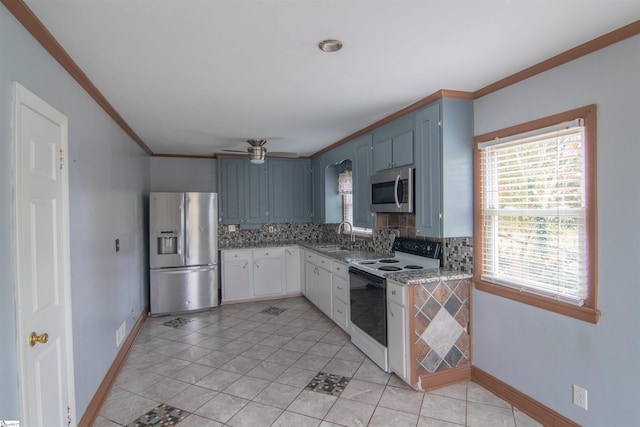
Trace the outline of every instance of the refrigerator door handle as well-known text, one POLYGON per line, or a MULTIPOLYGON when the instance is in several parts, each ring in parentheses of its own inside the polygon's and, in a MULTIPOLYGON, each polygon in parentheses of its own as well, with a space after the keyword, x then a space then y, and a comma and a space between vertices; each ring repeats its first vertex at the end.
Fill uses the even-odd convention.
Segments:
MULTIPOLYGON (((189 214, 189 202, 190 200, 188 196, 185 196, 185 202, 184 200, 185 205, 184 214, 183 214, 185 226, 184 229, 185 233, 183 235, 186 237, 184 238, 185 244, 184 242, 185 248, 185 260, 188 260, 190 258, 189 251, 189 238, 185 236, 188 229, 189 231, 189 220, 188 222, 189 214)), ((190 262, 186 262, 187 266, 190 262)))

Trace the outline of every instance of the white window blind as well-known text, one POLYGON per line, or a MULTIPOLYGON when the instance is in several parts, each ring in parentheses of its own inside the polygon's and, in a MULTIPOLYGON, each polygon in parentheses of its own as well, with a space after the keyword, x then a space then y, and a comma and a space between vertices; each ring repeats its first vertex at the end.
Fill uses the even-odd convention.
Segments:
POLYGON ((479 144, 482 194, 482 249, 481 280, 583 306, 587 293, 587 261, 585 183, 585 152, 584 129, 581 120, 503 139, 479 144))

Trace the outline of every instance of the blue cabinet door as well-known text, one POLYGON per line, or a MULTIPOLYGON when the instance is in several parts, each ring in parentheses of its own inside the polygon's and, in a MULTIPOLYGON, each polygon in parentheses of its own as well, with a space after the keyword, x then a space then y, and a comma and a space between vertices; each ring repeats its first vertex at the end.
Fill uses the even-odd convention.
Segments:
POLYGON ((275 223, 280 223, 289 222, 290 208, 289 204, 291 189, 290 181, 291 171, 291 166, 287 161, 279 160, 268 160, 269 180, 269 206, 270 222, 275 223))
POLYGON ((292 201, 291 222, 309 222, 311 219, 311 195, 310 160, 292 160, 291 179, 292 188, 291 195, 292 201))
POLYGON ((441 139, 439 123, 440 119, 440 103, 436 102, 417 112, 416 117, 416 140, 415 191, 416 235, 426 237, 440 237, 441 232, 440 221, 441 203, 440 199, 441 179, 440 143, 441 139))
POLYGON ((352 164, 353 172, 352 198, 353 202, 353 218, 354 226, 366 228, 373 228, 373 217, 370 210, 371 200, 371 191, 370 178, 372 171, 372 135, 368 134, 357 139, 352 142, 354 146, 355 158, 352 164))
POLYGON ((309 160, 268 160, 269 180, 269 221, 274 223, 307 222, 310 220, 310 191, 309 160))
POLYGON ((416 235, 426 237, 468 237, 473 235, 473 110, 472 100, 444 98, 416 112, 416 159, 415 163, 416 185, 415 191, 416 197, 416 235))
POLYGON ((245 160, 246 168, 246 179, 244 196, 245 213, 244 223, 251 224, 263 224, 268 222, 268 196, 267 173, 266 164, 252 164, 245 160))
POLYGON ((322 155, 312 160, 311 164, 312 172, 312 195, 311 193, 312 201, 311 218, 314 223, 325 223, 324 187, 324 175, 325 169, 324 156, 322 155))
POLYGON ((224 158, 220 158, 218 167, 219 199, 219 219, 222 224, 241 224, 245 217, 245 173, 248 162, 246 159, 224 158))
POLYGON ((393 138, 392 155, 392 166, 393 168, 410 165, 414 164, 414 131, 410 130, 399 135, 393 138))
POLYGON ((414 113, 410 113, 395 120, 377 129, 373 133, 373 168, 375 172, 414 164, 414 143, 415 117, 414 113))
POLYGON ((377 172, 388 169, 392 168, 393 139, 388 139, 381 141, 377 142, 374 147, 372 159, 374 168, 377 172))

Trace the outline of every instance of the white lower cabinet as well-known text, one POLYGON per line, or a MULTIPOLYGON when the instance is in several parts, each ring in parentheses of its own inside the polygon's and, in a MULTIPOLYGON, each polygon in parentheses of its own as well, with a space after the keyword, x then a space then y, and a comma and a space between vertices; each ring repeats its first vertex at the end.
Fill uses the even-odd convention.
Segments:
POLYGON ((231 250, 221 250, 221 275, 222 303, 248 301, 290 295, 299 295, 301 282, 300 247, 268 247, 270 248, 231 250))
POLYGON ((268 296, 281 295, 283 292, 283 278, 285 277, 284 264, 284 248, 268 248, 253 251, 253 292, 255 296, 268 296))
POLYGON ((332 281, 333 303, 333 308, 332 319, 347 332, 349 332, 349 320, 350 316, 349 311, 349 290, 347 270, 347 265, 338 261, 332 261, 332 281))
POLYGON ((387 279, 387 319, 388 351, 389 367, 391 371, 395 373, 408 383, 410 383, 408 364, 409 348, 407 329, 408 322, 407 299, 407 287, 387 279))
POLYGON ((252 276, 252 250, 226 250, 222 252, 222 266, 221 270, 222 278, 221 282, 222 288, 222 302, 229 301, 246 299, 251 297, 252 292, 251 288, 252 276))
POLYGON ((333 317, 332 308, 332 283, 331 260, 310 250, 305 250, 305 278, 304 295, 315 305, 329 317, 333 317))
POLYGON ((286 288, 286 293, 289 294, 300 293, 302 290, 303 279, 302 274, 302 269, 304 266, 301 255, 302 251, 300 247, 294 246, 284 247, 286 278, 285 282, 286 288))

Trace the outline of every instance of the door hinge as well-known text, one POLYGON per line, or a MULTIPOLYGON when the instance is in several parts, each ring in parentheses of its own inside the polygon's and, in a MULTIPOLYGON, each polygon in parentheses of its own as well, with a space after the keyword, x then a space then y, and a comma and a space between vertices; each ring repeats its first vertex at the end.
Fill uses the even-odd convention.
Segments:
POLYGON ((442 127, 442 120, 439 120, 438 122, 438 126, 441 127, 442 127))
POLYGON ((61 148, 59 151, 59 166, 60 170, 62 170, 65 162, 65 159, 64 152, 61 148))
POLYGON ((443 217, 443 215, 441 211, 439 214, 439 219, 441 220, 443 217))

